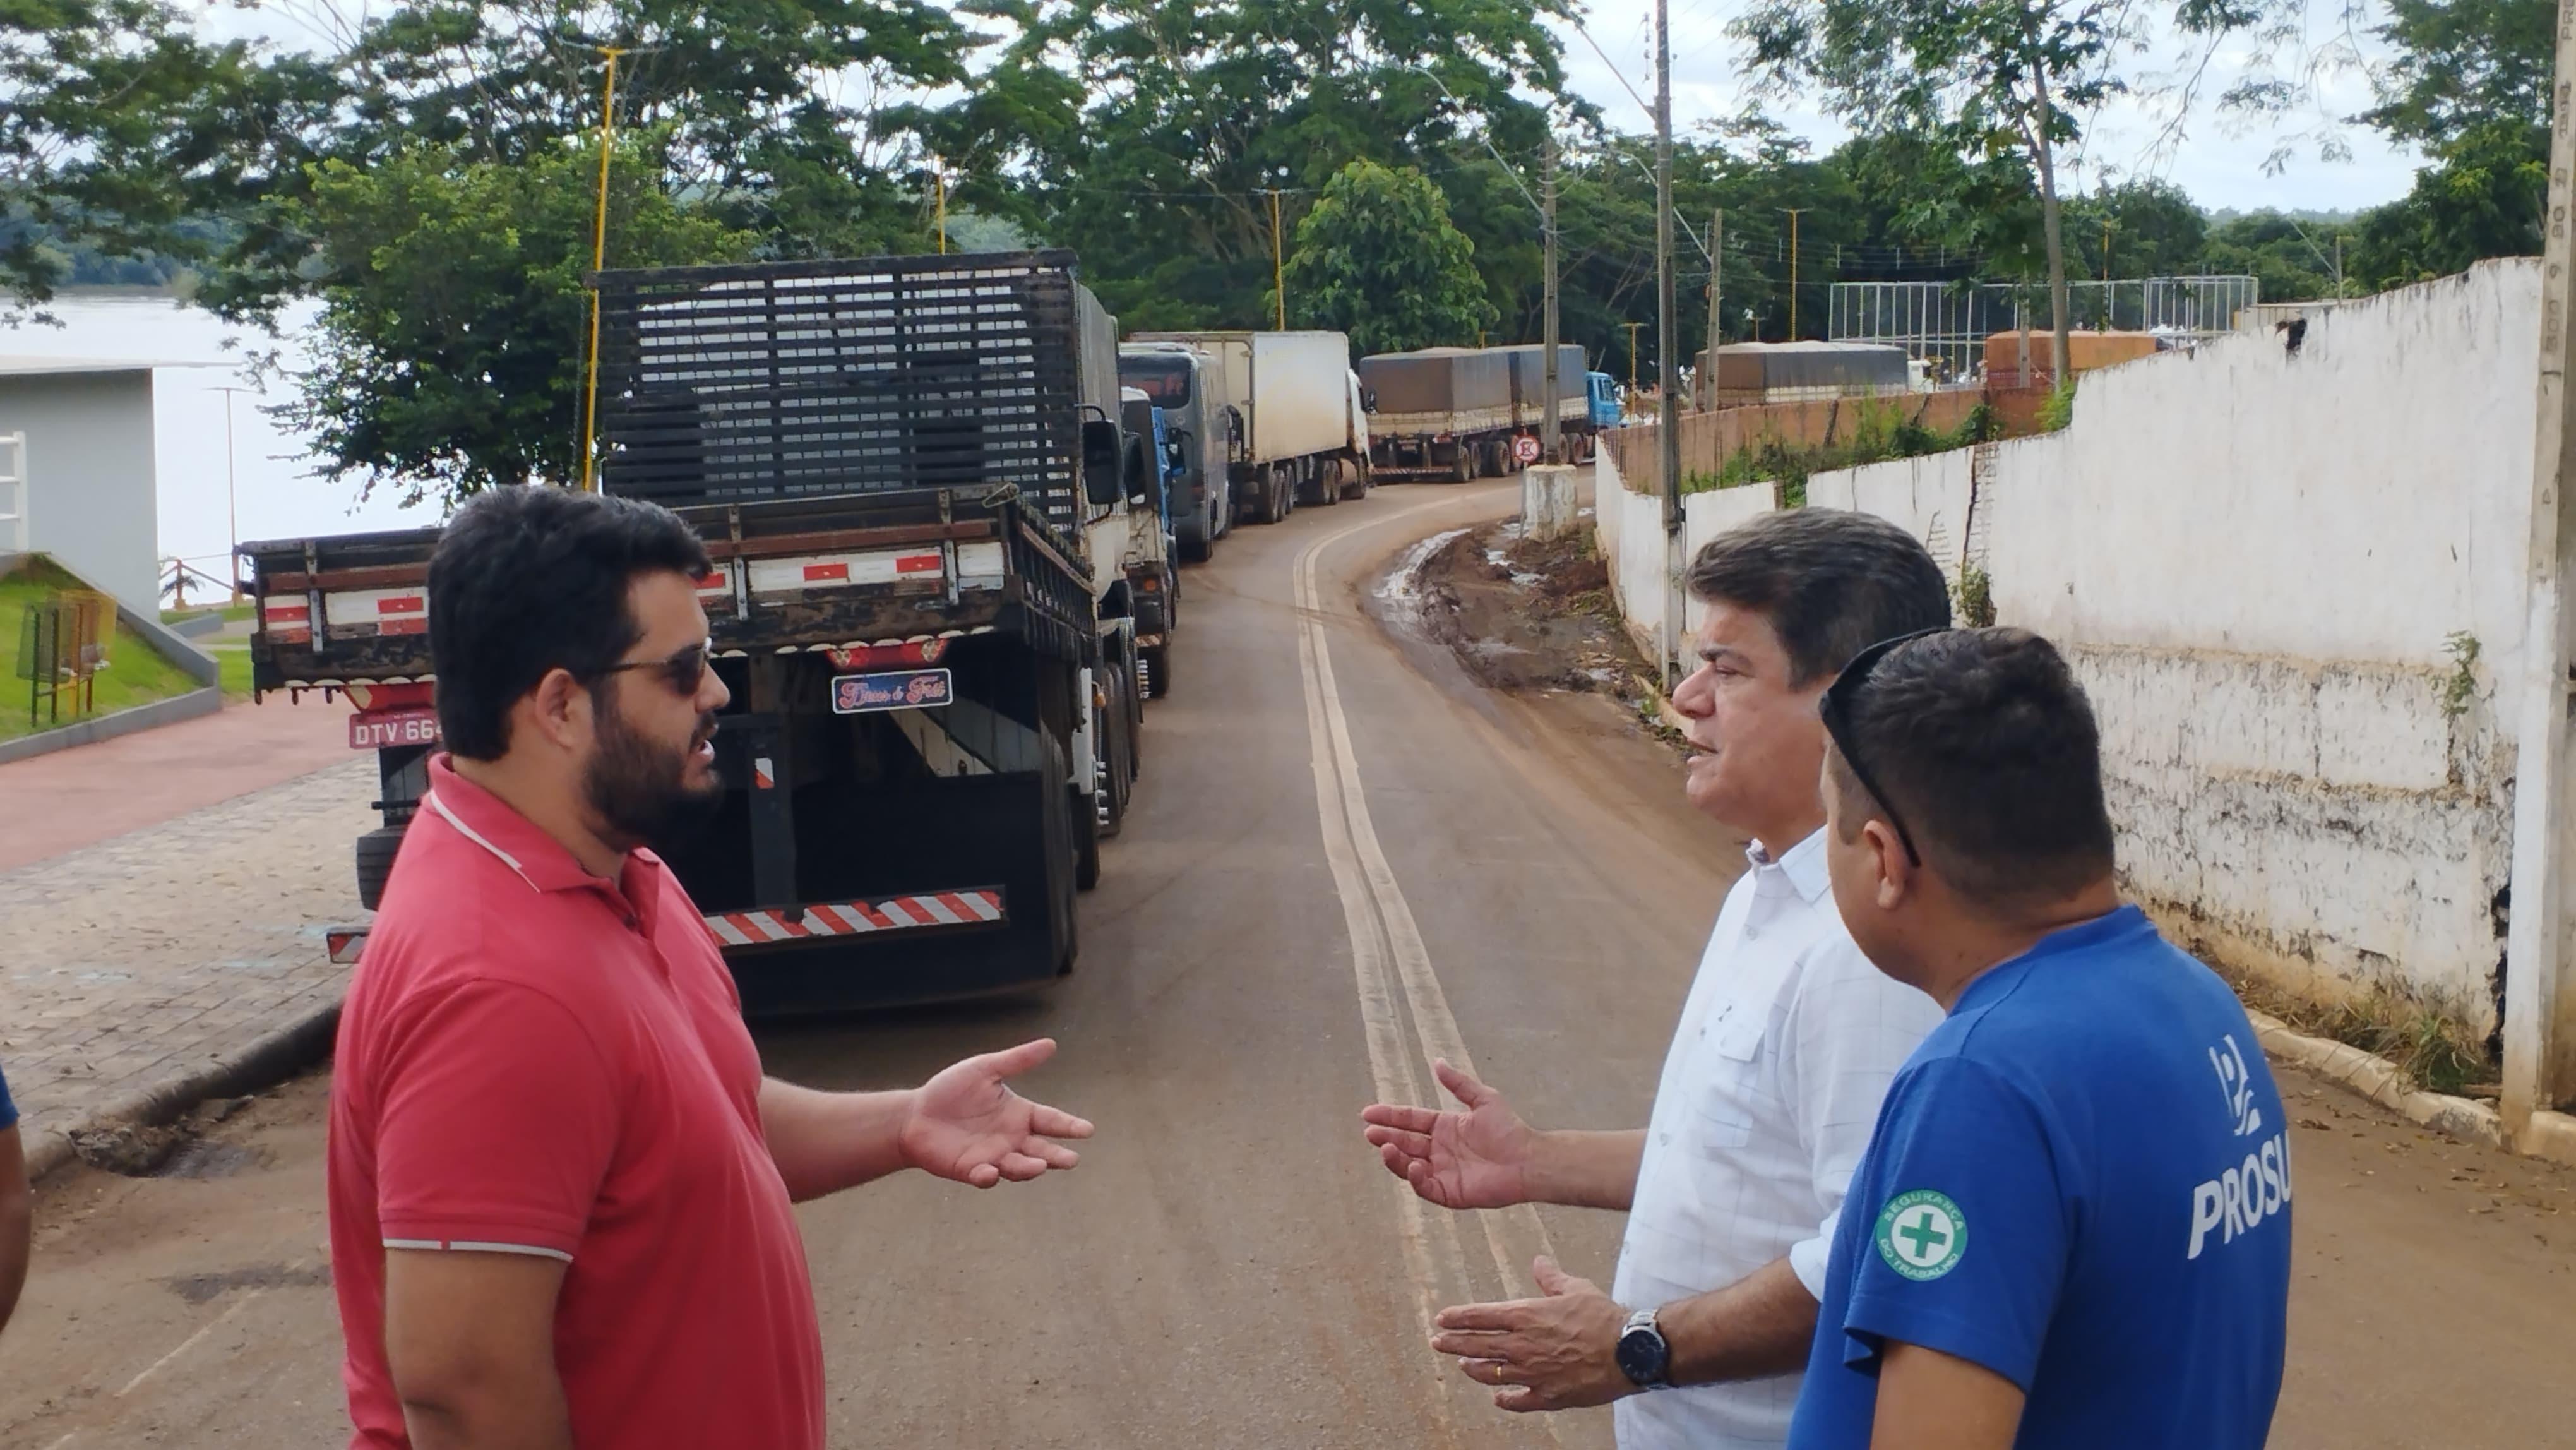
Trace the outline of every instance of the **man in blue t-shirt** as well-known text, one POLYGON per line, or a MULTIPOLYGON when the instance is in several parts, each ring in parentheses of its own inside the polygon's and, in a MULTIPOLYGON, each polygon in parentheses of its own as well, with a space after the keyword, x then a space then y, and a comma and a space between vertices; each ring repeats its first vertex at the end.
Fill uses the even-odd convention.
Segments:
POLYGON ((1927 992, 1949 1012, 1893 1081, 1838 1223, 1811 1360, 1790 1433, 1793 1450, 1907 1447, 2261 1447, 2282 1383, 2292 1176, 2283 1109, 2248 1018, 2227 987, 2117 898, 2095 723, 2082 691, 2049 643, 2022 630, 1950 630, 1883 644, 1857 656, 1824 697, 1828 858, 1834 898, 1858 946, 1886 974, 1927 992))

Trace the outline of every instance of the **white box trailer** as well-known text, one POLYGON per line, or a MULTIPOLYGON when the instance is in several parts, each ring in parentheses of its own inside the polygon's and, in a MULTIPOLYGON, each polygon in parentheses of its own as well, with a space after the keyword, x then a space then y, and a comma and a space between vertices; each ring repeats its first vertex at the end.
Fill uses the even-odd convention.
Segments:
POLYGON ((1298 504, 1331 503, 1366 490, 1365 448, 1354 450, 1351 440, 1366 424, 1354 416, 1349 380, 1350 356, 1347 336, 1337 331, 1197 331, 1133 333, 1132 341, 1178 342, 1194 347, 1208 362, 1203 374, 1217 409, 1210 410, 1210 427, 1218 411, 1231 410, 1227 441, 1234 506, 1239 516, 1257 522, 1277 521, 1298 504))

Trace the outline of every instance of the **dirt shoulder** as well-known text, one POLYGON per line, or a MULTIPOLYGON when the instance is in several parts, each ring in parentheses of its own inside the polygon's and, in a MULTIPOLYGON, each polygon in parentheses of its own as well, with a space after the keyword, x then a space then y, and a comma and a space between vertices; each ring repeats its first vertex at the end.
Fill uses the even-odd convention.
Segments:
POLYGON ((1629 637, 1613 604, 1606 564, 1597 553, 1591 528, 1548 542, 1525 538, 1516 519, 1462 533, 1431 553, 1420 571, 1420 615, 1427 632, 1450 648, 1469 675, 1488 687, 1516 694, 1593 694, 1624 709, 1642 731, 1680 749, 1679 737, 1661 724, 1652 669, 1629 637))

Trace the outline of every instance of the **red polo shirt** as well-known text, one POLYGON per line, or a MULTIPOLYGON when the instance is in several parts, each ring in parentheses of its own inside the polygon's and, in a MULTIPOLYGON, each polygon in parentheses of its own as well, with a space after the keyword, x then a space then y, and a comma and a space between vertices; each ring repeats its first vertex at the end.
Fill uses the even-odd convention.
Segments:
POLYGON ((384 1249, 540 1254, 567 1264, 555 1320, 555 1350, 577 1444, 625 1450, 822 1450, 822 1357, 808 1269, 787 1193, 766 1147, 756 1102, 763 1073, 729 976, 696 908, 657 857, 637 850, 615 883, 589 875, 560 845, 492 795, 454 775, 443 754, 430 763, 431 791, 407 832, 340 1021, 329 1133, 328 1188, 334 1280, 348 1349, 343 1371, 359 1450, 410 1445, 384 1353, 384 1249))

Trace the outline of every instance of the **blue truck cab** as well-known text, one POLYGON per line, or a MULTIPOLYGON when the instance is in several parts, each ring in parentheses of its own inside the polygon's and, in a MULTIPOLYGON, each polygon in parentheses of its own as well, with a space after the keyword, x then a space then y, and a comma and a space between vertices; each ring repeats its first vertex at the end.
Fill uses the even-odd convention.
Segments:
POLYGON ((1596 429, 1619 427, 1622 421, 1622 413, 1615 380, 1606 372, 1590 371, 1586 373, 1589 423, 1596 429))

